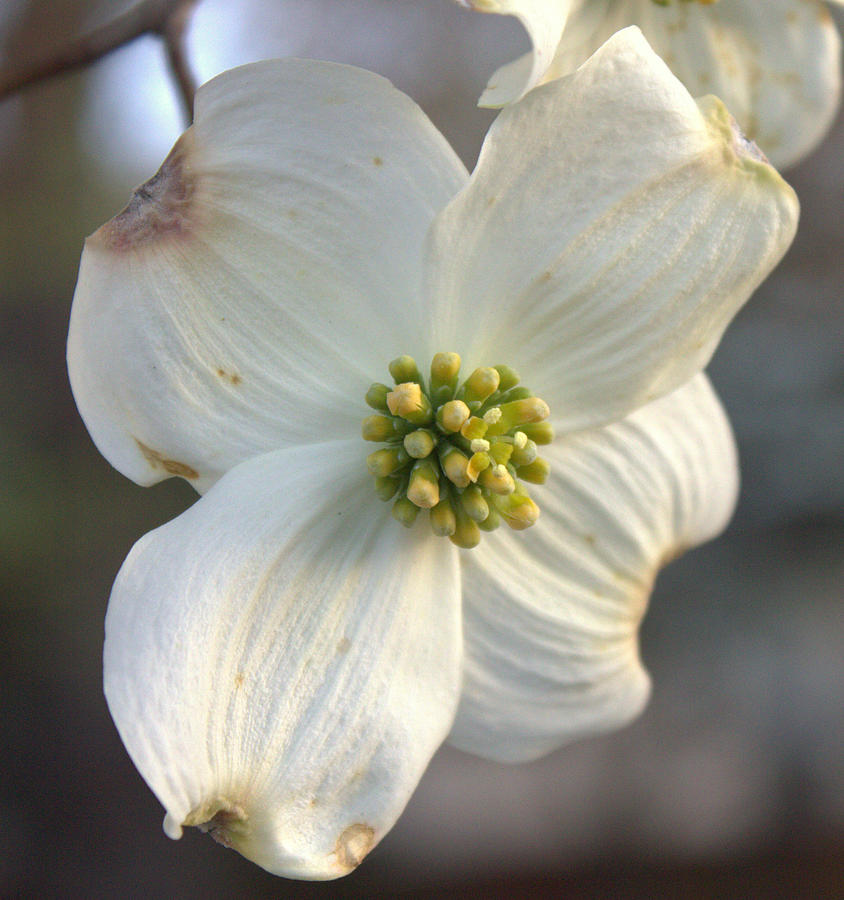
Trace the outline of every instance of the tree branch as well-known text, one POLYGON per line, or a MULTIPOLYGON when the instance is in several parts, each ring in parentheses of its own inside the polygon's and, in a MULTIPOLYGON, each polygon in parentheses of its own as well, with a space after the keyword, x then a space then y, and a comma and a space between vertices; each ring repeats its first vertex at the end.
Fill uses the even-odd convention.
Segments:
POLYGON ((98 60, 144 34, 153 33, 160 35, 165 41, 170 65, 179 87, 184 104, 191 115, 195 88, 184 50, 184 35, 189 18, 198 0, 142 0, 121 15, 86 35, 71 41, 43 59, 23 64, 19 67, 0 72, 0 101, 23 88, 59 74, 80 68, 98 60))
POLYGON ((196 90, 196 83, 188 61, 185 45, 185 38, 189 21, 198 0, 182 0, 165 20, 159 32, 164 39, 171 72, 176 80, 189 123, 193 121, 193 107, 196 90))

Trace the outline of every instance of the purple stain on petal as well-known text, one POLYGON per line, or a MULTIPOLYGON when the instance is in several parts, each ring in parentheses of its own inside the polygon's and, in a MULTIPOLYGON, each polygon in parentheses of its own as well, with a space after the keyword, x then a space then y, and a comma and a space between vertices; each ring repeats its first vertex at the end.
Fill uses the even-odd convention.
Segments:
POLYGON ((194 224, 192 215, 195 181, 189 162, 193 142, 192 131, 188 130, 178 140, 156 174, 136 190, 126 207, 116 216, 96 231, 90 240, 103 247, 118 251, 125 251, 152 243, 165 236, 184 235, 190 232, 194 224))
POLYGON ((755 142, 747 137, 743 132, 734 118, 731 115, 729 119, 733 135, 734 145, 737 155, 744 157, 749 157, 766 164, 770 164, 768 159, 755 142))

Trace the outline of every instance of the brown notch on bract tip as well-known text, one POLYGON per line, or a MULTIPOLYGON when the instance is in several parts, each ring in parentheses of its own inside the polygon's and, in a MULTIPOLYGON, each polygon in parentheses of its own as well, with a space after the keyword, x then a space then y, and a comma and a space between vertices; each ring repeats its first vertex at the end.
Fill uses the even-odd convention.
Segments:
POLYGON ((188 129, 178 140, 156 174, 136 189, 128 204, 121 212, 91 235, 89 242, 111 250, 124 251, 147 245, 163 237, 177 236, 189 233, 193 224, 191 213, 195 184, 190 164, 193 136, 192 130, 188 129))

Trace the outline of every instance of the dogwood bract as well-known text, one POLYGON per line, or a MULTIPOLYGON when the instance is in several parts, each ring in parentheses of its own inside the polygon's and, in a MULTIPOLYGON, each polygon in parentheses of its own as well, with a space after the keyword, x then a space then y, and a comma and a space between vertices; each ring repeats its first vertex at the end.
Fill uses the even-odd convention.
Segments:
POLYGON ((499 115, 471 176, 417 106, 380 77, 358 69, 312 61, 267 61, 226 72, 199 90, 194 124, 126 209, 87 240, 72 311, 68 350, 71 381, 81 413, 98 447, 119 470, 142 485, 179 474, 206 494, 184 514, 138 541, 116 579, 106 620, 105 687, 111 714, 137 767, 165 807, 168 835, 197 824, 273 873, 327 879, 349 872, 393 825, 441 741, 499 760, 530 760, 572 739, 619 727, 641 711, 650 688, 638 654, 637 631, 658 566, 723 528, 736 498, 736 461, 729 426, 701 371, 730 318, 784 253, 797 223, 795 195, 711 98, 696 104, 634 28, 617 35, 574 75, 537 89, 499 115))
POLYGON ((517 99, 534 85, 572 71, 618 29, 635 24, 641 28, 649 42, 693 94, 715 94, 723 100, 744 131, 779 168, 792 165, 815 148, 829 128, 839 105, 841 40, 832 17, 823 0, 457 0, 479 11, 515 15, 524 25, 534 46, 529 53, 498 70, 492 77, 479 105, 497 107, 517 99))

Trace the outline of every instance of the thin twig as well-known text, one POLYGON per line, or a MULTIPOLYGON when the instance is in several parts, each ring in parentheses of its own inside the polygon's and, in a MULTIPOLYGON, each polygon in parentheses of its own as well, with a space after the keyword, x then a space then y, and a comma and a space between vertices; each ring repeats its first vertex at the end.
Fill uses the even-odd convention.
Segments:
POLYGON ((59 48, 47 57, 0 73, 0 101, 25 87, 56 75, 82 67, 96 61, 144 34, 155 33, 162 36, 167 46, 168 57, 185 104, 190 111, 192 107, 194 87, 185 56, 183 38, 188 19, 197 0, 142 0, 119 16, 95 30, 59 48))
POLYGON ((165 43, 170 69, 178 85, 180 94, 187 116, 188 124, 193 121, 193 107, 196 90, 196 83, 187 58, 185 39, 190 17, 198 0, 182 0, 165 20, 160 31, 165 43))

